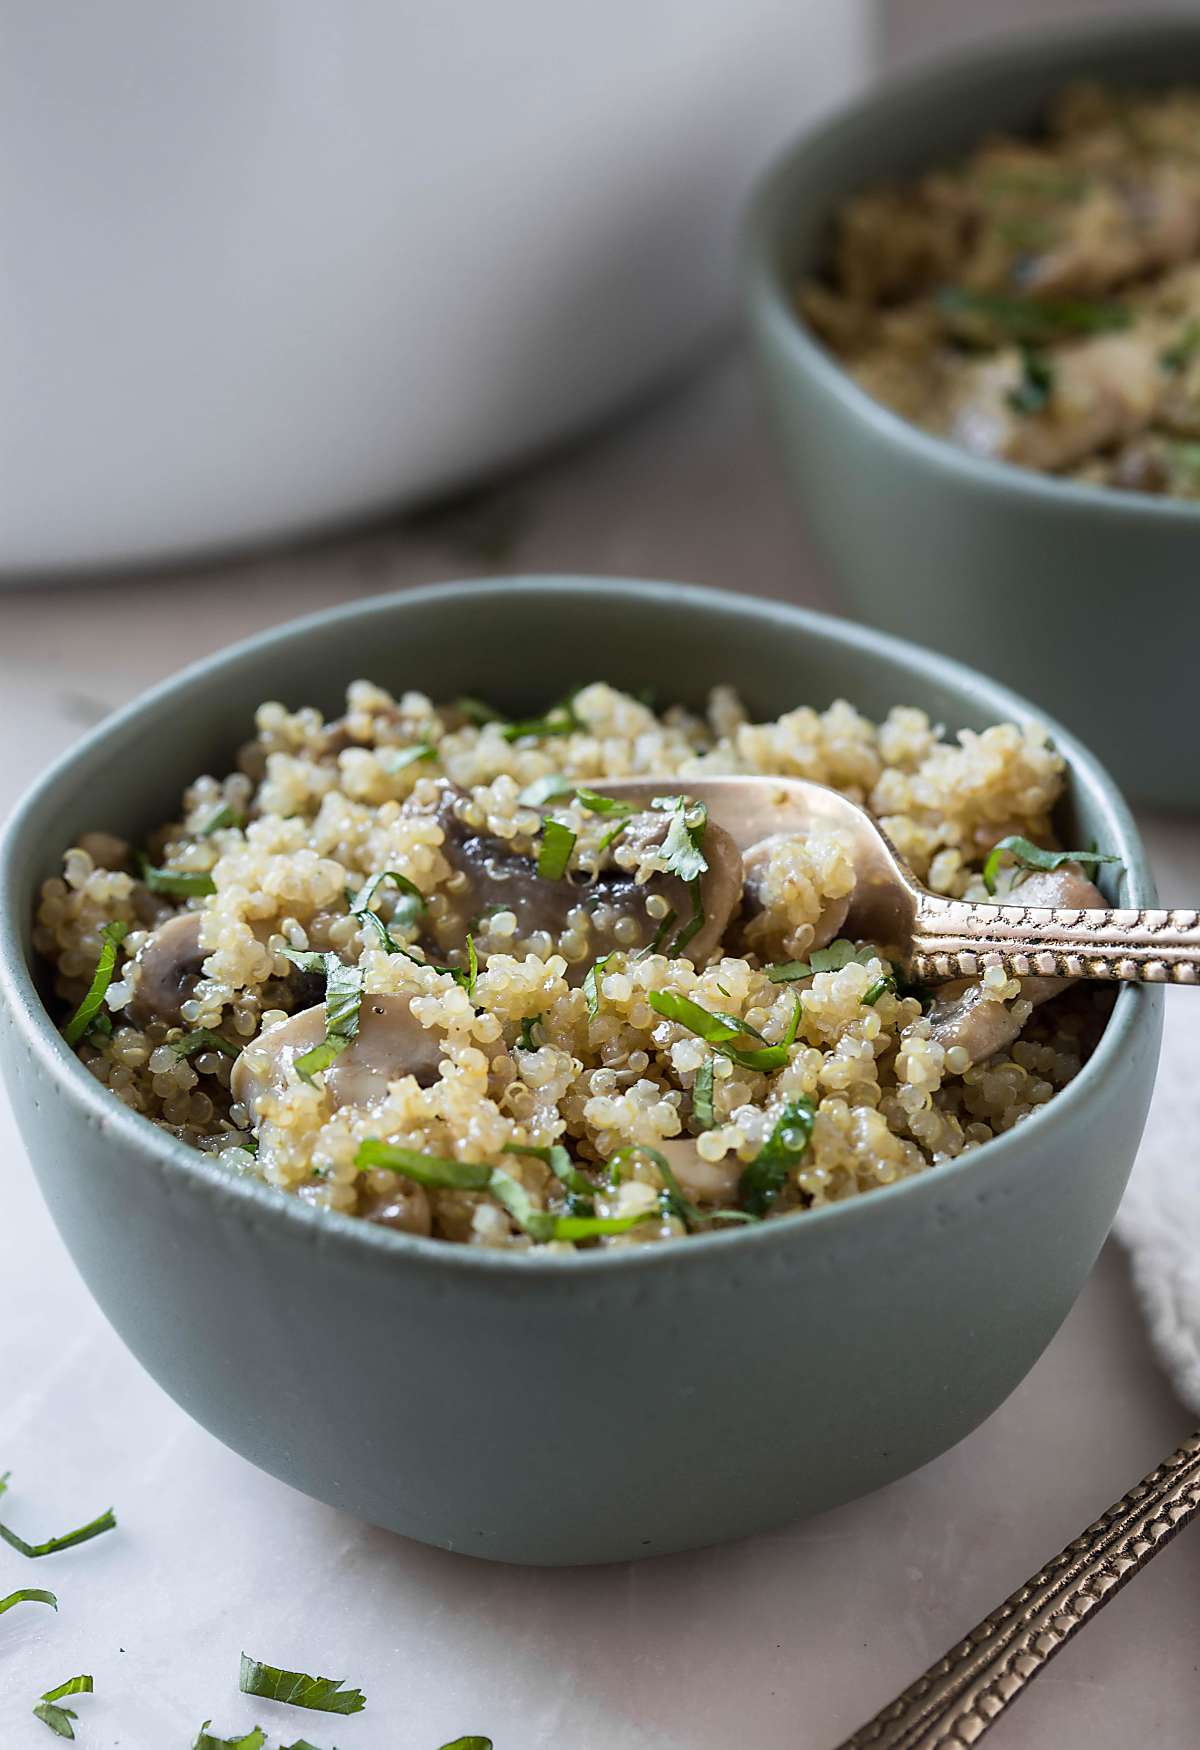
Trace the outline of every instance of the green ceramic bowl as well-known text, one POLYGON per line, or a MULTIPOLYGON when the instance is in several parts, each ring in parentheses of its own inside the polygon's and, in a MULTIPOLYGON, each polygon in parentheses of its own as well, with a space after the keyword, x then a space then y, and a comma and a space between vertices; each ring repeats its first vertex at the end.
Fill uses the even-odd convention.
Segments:
MULTIPOLYGON (((0 847, 0 1054, 30 1158, 60 1232, 98 1302, 143 1366, 204 1426, 256 1464, 331 1505, 430 1543, 495 1560, 555 1564, 635 1558, 746 1535, 877 1487, 942 1452, 993 1411, 1032 1365, 1075 1299, 1109 1229, 1143 1126, 1159 1045, 1161 992, 1124 988, 1099 1049, 1080 1077, 1043 1111, 979 1153, 848 1204, 746 1230, 609 1253, 536 1259, 423 1240, 310 1208, 180 1145, 101 1090, 63 1043, 36 993, 28 926, 36 888, 80 830, 101 824, 133 837, 168 815, 190 775, 224 769, 264 696, 336 710, 346 682, 361 675, 443 696, 481 691, 519 714, 596 675, 701 702, 711 683, 732 680, 759 714, 845 695, 876 716, 896 701, 916 702, 953 728, 1031 716, 1031 707, 991 682, 909 645, 794 609, 675 585, 570 579, 531 579, 416 590, 304 620, 197 665, 103 724, 51 770, 17 812, 0 847)), ((1064 731, 1073 776, 1062 831, 1116 850, 1127 867, 1131 902, 1154 899, 1139 837, 1112 782, 1064 731)))
POLYGON ((857 618, 912 637, 973 663, 1040 700, 1099 752, 1130 792, 1153 804, 1200 807, 1200 745, 1192 716, 1200 632, 1200 506, 1078 485, 976 457, 911 425, 864 394, 809 331, 793 306, 794 287, 823 263, 834 208, 858 187, 951 161, 993 128, 1027 130, 1066 80, 1082 75, 1147 86, 1200 77, 1200 19, 1123 23, 981 47, 946 65, 880 89, 802 139, 769 174, 753 205, 746 234, 744 284, 746 306, 770 413, 802 509, 857 618))

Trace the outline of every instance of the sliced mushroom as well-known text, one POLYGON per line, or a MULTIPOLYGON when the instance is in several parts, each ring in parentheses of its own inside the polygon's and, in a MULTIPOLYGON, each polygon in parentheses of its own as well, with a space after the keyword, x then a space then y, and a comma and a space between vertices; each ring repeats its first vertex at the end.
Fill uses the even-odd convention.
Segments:
POLYGON ((191 997, 200 976, 205 953, 200 944, 201 913, 183 912, 174 915, 152 932, 135 957, 135 992, 128 1009, 131 1020, 142 1026, 157 1020, 175 1026, 181 1023, 181 1005, 191 997))
MULTIPOLYGON (((411 1012, 408 996, 374 995, 362 999, 358 1033, 324 1072, 324 1084, 334 1108, 371 1105, 385 1096, 389 1083, 411 1074, 423 1088, 436 1082, 441 1060, 441 1034, 423 1027, 411 1012)), ((294 1059, 321 1043, 325 1037, 325 1007, 323 1003, 301 1011, 267 1029, 238 1057, 229 1082, 234 1101, 244 1105, 253 1117, 264 1094, 283 1091, 294 1059)))
POLYGON ((399 1177, 395 1184, 384 1191, 365 1193, 360 1196, 358 1213, 368 1221, 394 1229, 428 1237, 432 1230, 432 1213, 428 1193, 424 1187, 399 1177))
MULTIPOLYGON (((635 951, 652 943, 662 923, 648 912, 646 902, 651 895, 659 895, 677 920, 673 932, 684 926, 693 913, 692 897, 687 883, 672 874, 655 874, 641 884, 619 866, 603 870, 592 880, 568 876, 556 881, 539 876, 533 859, 515 852, 503 839, 479 833, 462 820, 456 807, 463 793, 447 786, 437 814, 444 835, 442 854, 465 882, 456 895, 454 927, 464 937, 475 918, 486 912, 507 909, 515 915, 521 938, 543 930, 556 943, 567 930, 570 913, 583 905, 593 915, 592 958, 618 946, 635 951), (616 937, 615 926, 621 919, 633 919, 638 934, 628 941, 616 937)), ((704 922, 686 946, 686 957, 701 966, 718 946, 742 893, 742 860, 732 837, 710 819, 702 842, 709 869, 699 879, 704 922)), ((646 851, 661 843, 670 825, 669 815, 659 810, 630 817, 623 841, 646 851)), ((571 968, 570 979, 578 984, 585 976, 591 960, 571 968)))
MULTIPOLYGON (((975 980, 959 980, 943 986, 928 1015, 932 1039, 948 1048, 963 1047, 976 1064, 1013 1043, 1022 1031, 1007 1003, 986 996, 982 985, 975 980)), ((1108 904, 1100 890, 1074 865, 1065 865, 1056 871, 1030 873, 1007 897, 1011 903, 1060 909, 1102 909, 1108 904)), ((1036 1007, 1058 995, 1076 981, 1065 977, 1041 976, 1021 980, 1021 997, 1036 1007)))
POLYGON ((743 1167, 736 1155, 728 1155, 718 1162, 709 1162, 700 1155, 693 1138, 683 1137, 661 1141, 656 1145, 667 1161, 685 1194, 700 1205, 726 1206, 734 1201, 743 1167))

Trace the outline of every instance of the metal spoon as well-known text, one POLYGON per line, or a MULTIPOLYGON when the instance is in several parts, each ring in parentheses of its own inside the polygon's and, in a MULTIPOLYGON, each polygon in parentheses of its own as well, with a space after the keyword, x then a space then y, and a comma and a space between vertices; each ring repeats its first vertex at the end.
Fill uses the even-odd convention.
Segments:
POLYGON ((1019 903, 1020 888, 1002 904, 971 903, 934 894, 919 883, 876 822, 864 810, 832 789, 806 780, 756 776, 603 780, 604 794, 647 803, 654 796, 681 789, 704 804, 743 850, 775 834, 808 832, 817 826, 837 828, 850 843, 858 880, 845 932, 886 947, 916 980, 929 983, 974 975, 995 964, 1014 977, 1045 976, 1200 985, 1200 914, 1196 909, 1054 908, 1019 903))

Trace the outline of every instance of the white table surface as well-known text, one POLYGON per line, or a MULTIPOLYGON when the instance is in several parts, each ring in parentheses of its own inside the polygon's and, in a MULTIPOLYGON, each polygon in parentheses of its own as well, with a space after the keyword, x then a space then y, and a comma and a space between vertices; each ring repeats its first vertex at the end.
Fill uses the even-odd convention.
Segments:
MULTIPOLYGON (((79 1699, 78 1741, 97 1750, 185 1750, 206 1716, 225 1733, 261 1720, 278 1743, 306 1735, 325 1750, 429 1750, 466 1731, 491 1734, 498 1750, 829 1750, 1172 1448, 1189 1423, 1151 1360, 1120 1251, 1110 1244, 1068 1321, 1026 1381, 988 1422, 948 1455, 874 1496, 752 1542, 620 1568, 544 1572, 485 1566, 364 1527, 259 1473, 192 1423, 132 1361, 91 1303, 50 1226, 6 1107, 0 1111, 0 1465, 14 1474, 1 1517, 34 1538, 64 1529, 114 1503, 119 1531, 34 1566, 0 1544, 0 1593, 31 1583, 58 1591, 60 1615, 26 1605, 0 1618, 0 1742, 6 1750, 45 1750, 53 1740, 29 1712, 40 1691, 81 1670, 95 1674, 97 1694, 79 1699), (367 1711, 343 1721, 238 1696, 241 1648, 275 1663, 346 1677, 368 1693, 367 1711)), ((0 806, 98 716, 193 657, 300 612, 413 582, 497 570, 577 570, 688 578, 826 606, 834 600, 805 546, 753 415, 740 368, 726 364, 577 450, 455 510, 308 550, 182 575, 0 597, 0 806)), ((1133 1744, 1188 1750, 1198 1742, 1200 1534, 1181 1537, 1060 1656, 989 1738, 995 1749, 1124 1750, 1133 1744)), ((1200 884, 1200 826, 1147 821, 1164 894, 1193 899, 1200 884)), ((1173 1029, 1193 1023, 1186 993, 1169 993, 1173 1029)))

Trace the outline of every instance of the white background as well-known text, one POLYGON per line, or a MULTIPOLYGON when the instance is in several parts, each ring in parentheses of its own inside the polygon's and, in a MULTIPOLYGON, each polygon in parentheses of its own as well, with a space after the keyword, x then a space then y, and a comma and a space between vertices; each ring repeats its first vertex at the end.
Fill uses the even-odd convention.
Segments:
MULTIPOLYGON (((205 1716, 226 1733, 261 1719, 279 1743, 305 1736, 324 1750, 432 1750, 460 1732, 488 1732, 499 1750, 830 1750, 1172 1448, 1189 1424, 1154 1366, 1130 1292, 1123 1254, 1111 1246, 1061 1333, 1015 1396, 953 1453, 875 1496, 767 1537, 713 1551, 604 1570, 544 1572, 488 1567, 363 1527, 261 1475, 198 1428, 137 1368, 95 1310, 52 1231, 6 1111, 0 1115, 0 1466, 14 1472, 0 1515, 34 1541, 116 1505, 119 1531, 37 1564, 0 1545, 0 1592, 35 1583, 60 1593, 60 1615, 25 1605, 0 1618, 0 1744, 7 1750, 46 1750, 54 1740, 29 1712, 40 1691, 83 1669, 96 1676, 97 1694, 79 1699, 78 1742, 95 1750, 185 1750, 205 1716), (268 1661, 347 1678, 369 1696, 365 1713, 340 1721, 238 1697, 241 1648, 268 1661)), ((688 578, 829 605, 751 413, 741 367, 726 365, 570 456, 452 513, 307 552, 199 574, 0 597, 0 806, 94 718, 189 659, 296 613, 414 581, 500 569, 573 569, 688 578)), ((1192 1750, 1200 1701, 1195 1630, 1200 1536, 1178 1540, 1058 1658, 988 1741, 998 1749, 1121 1750, 1133 1744, 1192 1750)), ((1149 821, 1164 896, 1188 901, 1200 890, 1200 829, 1149 821)), ((1169 992, 1177 1073, 1186 1073, 1200 1002, 1186 992, 1169 992)))

